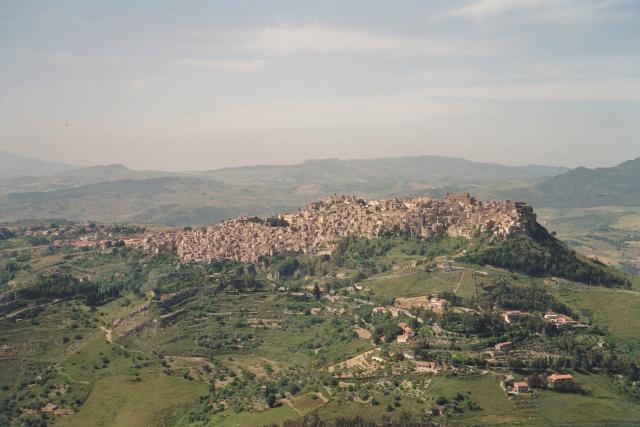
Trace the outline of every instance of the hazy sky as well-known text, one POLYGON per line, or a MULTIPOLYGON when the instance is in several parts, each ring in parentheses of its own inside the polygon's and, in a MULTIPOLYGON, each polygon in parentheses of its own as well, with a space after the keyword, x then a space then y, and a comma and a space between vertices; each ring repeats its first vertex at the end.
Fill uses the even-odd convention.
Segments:
POLYGON ((0 149, 38 158, 84 164, 122 163, 135 168, 183 170, 261 163, 294 163, 309 158, 352 158, 436 154, 509 164, 611 165, 640 155, 640 0, 619 0, 311 1, 55 1, 1 0, 0 5, 0 149))

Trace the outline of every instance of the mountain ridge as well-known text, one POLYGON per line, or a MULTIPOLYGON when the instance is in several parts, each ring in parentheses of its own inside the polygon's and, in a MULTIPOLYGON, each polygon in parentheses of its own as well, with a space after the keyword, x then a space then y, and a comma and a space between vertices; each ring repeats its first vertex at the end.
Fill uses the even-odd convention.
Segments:
POLYGON ((553 177, 548 178, 530 187, 515 188, 499 194, 503 196, 521 199, 538 206, 543 206, 585 208, 600 206, 640 206, 640 156, 612 167, 589 168, 579 167, 553 177))
POLYGON ((63 172, 75 169, 82 168, 82 166, 68 164, 57 162, 41 160, 19 155, 5 151, 0 150, 0 179, 6 179, 29 176, 44 176, 63 172))

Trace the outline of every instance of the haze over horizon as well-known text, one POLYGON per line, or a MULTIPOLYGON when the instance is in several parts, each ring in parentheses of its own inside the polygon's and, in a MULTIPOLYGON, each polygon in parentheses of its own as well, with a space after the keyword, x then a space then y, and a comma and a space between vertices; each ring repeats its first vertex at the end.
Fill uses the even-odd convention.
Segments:
POLYGON ((640 155, 640 45, 640 4, 632 1, 562 0, 468 0, 416 2, 268 2, 116 2, 88 4, 76 1, 46 2, 5 1, 0 9, 0 150, 40 159, 83 165, 121 163, 133 169, 200 170, 260 164, 290 164, 316 158, 365 158, 437 155, 510 165, 611 166, 640 155))

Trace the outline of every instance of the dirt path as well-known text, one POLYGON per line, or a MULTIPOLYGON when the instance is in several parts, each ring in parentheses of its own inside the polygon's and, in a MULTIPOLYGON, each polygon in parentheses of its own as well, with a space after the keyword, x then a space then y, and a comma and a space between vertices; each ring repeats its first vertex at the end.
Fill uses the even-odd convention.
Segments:
POLYGON ((52 302, 39 305, 32 306, 26 307, 17 311, 7 315, 1 318, 0 319, 1 320, 12 318, 26 311, 27 311, 41 307, 45 307, 54 304, 59 301, 61 300, 57 299, 53 301, 52 302))
POLYGON ((514 378, 513 375, 509 374, 504 380, 499 383, 500 386, 506 394, 507 390, 505 383, 510 380, 514 378))
POLYGON ((282 399, 282 402, 286 403, 289 406, 300 416, 303 416, 303 414, 299 409, 295 407, 289 399, 282 399))
POLYGON ((260 357, 258 358, 272 365, 278 365, 279 363, 272 360, 270 360, 264 357, 260 357))
POLYGON ((110 343, 112 343, 112 330, 110 329, 108 329, 102 326, 100 326, 100 329, 105 332, 107 342, 110 343))
POLYGON ((166 356, 163 358, 170 358, 174 360, 179 360, 187 362, 197 362, 208 365, 212 368, 216 367, 210 362, 203 357, 199 357, 179 356, 166 356))
POLYGON ((453 288, 453 293, 456 294, 458 293, 458 289, 460 289, 460 285, 462 284, 462 276, 464 276, 464 274, 463 272, 460 276, 460 280, 458 280, 458 283, 457 283, 455 288, 453 288))
POLYGON ((76 380, 73 380, 69 375, 63 372, 61 372, 59 373, 69 379, 70 382, 75 383, 85 384, 87 385, 91 383, 87 381, 76 380))
POLYGON ((457 283, 457 284, 453 290, 453 293, 456 294, 457 294, 458 290, 461 285, 464 275, 464 270, 460 275, 460 277, 457 283))
POLYGON ((393 273, 390 274, 377 277, 366 278, 363 282, 380 280, 398 278, 404 277, 409 275, 413 275, 419 272, 421 270, 415 270, 411 271, 407 272, 407 271, 403 272, 393 273))

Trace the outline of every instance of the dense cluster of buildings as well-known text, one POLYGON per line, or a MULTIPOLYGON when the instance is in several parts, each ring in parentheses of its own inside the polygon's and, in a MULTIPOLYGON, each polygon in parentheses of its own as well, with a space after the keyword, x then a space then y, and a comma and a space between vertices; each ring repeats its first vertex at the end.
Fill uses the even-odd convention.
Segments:
POLYGON ((317 253, 325 250, 332 251, 334 243, 347 236, 354 235, 376 238, 386 235, 398 235, 405 234, 426 237, 443 232, 453 236, 470 237, 475 231, 486 231, 497 237, 503 237, 526 229, 533 216, 529 207, 523 203, 508 201, 483 202, 477 200, 466 193, 462 195, 447 195, 442 199, 424 198, 373 200, 366 200, 352 196, 336 196, 312 204, 295 212, 282 215, 276 219, 237 218, 204 228, 150 236, 143 243, 147 249, 156 250, 175 248, 179 256, 185 261, 209 262, 218 259, 230 259, 243 262, 257 262, 260 257, 282 253, 317 253))

